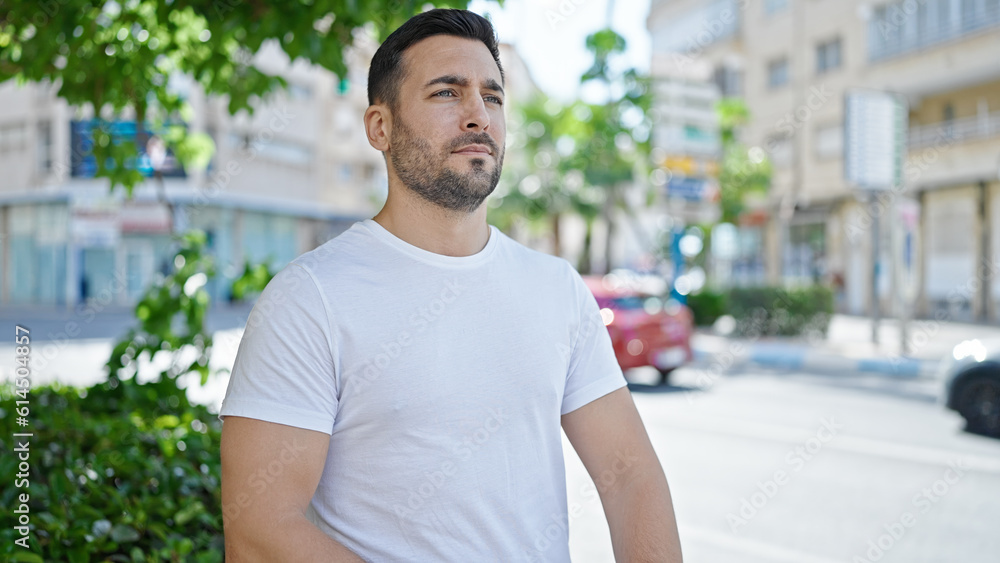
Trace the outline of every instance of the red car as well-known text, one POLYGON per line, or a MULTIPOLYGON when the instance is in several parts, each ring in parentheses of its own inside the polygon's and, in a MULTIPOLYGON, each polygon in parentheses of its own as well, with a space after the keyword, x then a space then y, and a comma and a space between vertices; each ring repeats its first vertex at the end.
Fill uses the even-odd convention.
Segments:
POLYGON ((584 280, 595 297, 610 335, 618 362, 623 370, 636 367, 651 366, 657 369, 660 374, 660 384, 667 384, 670 371, 693 359, 690 341, 693 333, 693 316, 689 308, 674 301, 657 297, 619 279, 597 276, 583 276, 584 280))

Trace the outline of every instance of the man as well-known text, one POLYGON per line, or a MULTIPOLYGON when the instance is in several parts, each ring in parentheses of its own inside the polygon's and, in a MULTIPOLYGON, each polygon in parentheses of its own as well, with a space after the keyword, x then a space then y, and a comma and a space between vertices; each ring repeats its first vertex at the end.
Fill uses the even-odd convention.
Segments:
POLYGON ((681 562, 680 548, 667 482, 629 394, 592 294, 565 260, 528 250, 487 224, 484 200, 497 185, 505 149, 504 82, 494 31, 486 20, 466 10, 433 10, 412 18, 385 41, 372 60, 365 125, 370 144, 386 156, 390 191, 382 211, 292 262, 266 288, 251 313, 222 409, 223 507, 227 561, 454 561, 569 561, 567 504, 560 424, 598 486, 618 561, 681 562))

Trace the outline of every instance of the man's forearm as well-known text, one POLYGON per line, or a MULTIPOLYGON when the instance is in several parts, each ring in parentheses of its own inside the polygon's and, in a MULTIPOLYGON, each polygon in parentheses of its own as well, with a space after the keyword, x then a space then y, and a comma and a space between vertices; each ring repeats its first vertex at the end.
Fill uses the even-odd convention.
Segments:
POLYGON ((326 563, 364 563, 363 559, 321 531, 301 513, 284 519, 277 525, 263 533, 226 533, 226 560, 236 563, 250 563, 276 561, 286 561, 326 563))
POLYGON ((682 563, 680 542, 669 487, 661 469, 657 467, 642 473, 647 477, 634 479, 608 499, 602 499, 611 534, 616 563, 682 563))

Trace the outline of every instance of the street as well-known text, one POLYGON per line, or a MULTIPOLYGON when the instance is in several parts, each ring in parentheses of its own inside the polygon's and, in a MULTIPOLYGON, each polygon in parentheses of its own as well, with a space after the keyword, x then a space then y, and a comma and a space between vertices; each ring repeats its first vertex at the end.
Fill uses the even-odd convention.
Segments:
MULTIPOLYGON (((718 377, 706 391, 697 391, 698 369, 686 368, 676 372, 673 386, 659 389, 635 382, 632 395, 670 482, 686 563, 954 562, 996 562, 1000 546, 994 527, 1000 516, 1000 441, 963 433, 961 419, 934 402, 937 391, 934 382, 890 380, 879 376, 823 375, 749 369, 718 377)), ((569 504, 581 506, 569 525, 574 563, 613 562, 608 526, 588 475, 565 439, 569 504)), ((628 374, 630 381, 644 379, 648 373, 628 374)))

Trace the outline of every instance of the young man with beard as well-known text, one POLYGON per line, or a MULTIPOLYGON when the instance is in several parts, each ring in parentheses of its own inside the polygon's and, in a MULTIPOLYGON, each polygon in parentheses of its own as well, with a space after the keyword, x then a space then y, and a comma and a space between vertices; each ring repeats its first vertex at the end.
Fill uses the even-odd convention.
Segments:
POLYGON ((569 561, 568 521, 581 507, 568 510, 560 426, 569 438, 598 487, 618 561, 681 562, 680 549, 668 484, 627 389, 593 296, 567 261, 524 248, 487 223, 484 201, 497 185, 505 149, 504 80, 494 32, 488 21, 466 10, 433 10, 411 18, 385 41, 372 60, 365 125, 369 143, 385 155, 390 189, 382 211, 294 261, 276 276, 260 297, 248 321, 222 409, 223 510, 228 561, 569 561))

